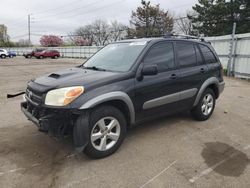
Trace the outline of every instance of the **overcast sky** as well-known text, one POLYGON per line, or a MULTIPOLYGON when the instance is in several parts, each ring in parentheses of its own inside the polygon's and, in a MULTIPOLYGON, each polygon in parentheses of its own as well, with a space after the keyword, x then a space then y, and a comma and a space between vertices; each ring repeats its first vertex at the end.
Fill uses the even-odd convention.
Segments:
MULTIPOLYGON (((140 5, 141 0, 5 0, 0 2, 0 24, 5 24, 8 28, 8 33, 13 41, 17 41, 20 39, 27 39, 28 37, 27 15, 31 13, 31 34, 47 34, 66 35, 78 27, 90 23, 96 19, 104 19, 108 21, 116 20, 125 24, 129 24, 129 20, 131 15, 131 11, 136 9, 137 6, 140 5)), ((198 0, 187 0, 183 1, 173 0, 151 0, 152 4, 160 4, 160 7, 171 12, 172 15, 176 15, 185 14, 187 10, 191 10, 191 8, 198 0)), ((33 43, 37 44, 39 40, 39 36, 32 35, 31 39, 33 43)))

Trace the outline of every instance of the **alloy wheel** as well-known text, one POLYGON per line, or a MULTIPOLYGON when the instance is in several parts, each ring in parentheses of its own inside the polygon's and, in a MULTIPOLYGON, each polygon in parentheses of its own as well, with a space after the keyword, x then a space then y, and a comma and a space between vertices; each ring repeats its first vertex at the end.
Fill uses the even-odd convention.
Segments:
POLYGON ((112 117, 105 117, 96 122, 91 132, 91 143, 95 149, 99 150, 100 151, 104 151, 108 150, 114 146, 117 142, 120 136, 121 131, 121 127, 120 124, 116 118, 112 117))
POLYGON ((203 99, 201 107, 202 113, 206 116, 208 116, 212 111, 214 104, 214 100, 212 95, 208 93, 208 94, 205 95, 203 99))

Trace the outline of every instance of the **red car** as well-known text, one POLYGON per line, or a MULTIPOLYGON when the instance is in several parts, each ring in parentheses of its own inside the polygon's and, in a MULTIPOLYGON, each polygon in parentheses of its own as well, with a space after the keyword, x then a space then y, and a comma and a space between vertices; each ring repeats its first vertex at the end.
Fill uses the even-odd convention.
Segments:
POLYGON ((38 52, 34 53, 34 56, 39 59, 50 57, 51 58, 55 58, 55 59, 59 57, 60 57, 60 53, 56 50, 45 50, 41 52, 38 52))

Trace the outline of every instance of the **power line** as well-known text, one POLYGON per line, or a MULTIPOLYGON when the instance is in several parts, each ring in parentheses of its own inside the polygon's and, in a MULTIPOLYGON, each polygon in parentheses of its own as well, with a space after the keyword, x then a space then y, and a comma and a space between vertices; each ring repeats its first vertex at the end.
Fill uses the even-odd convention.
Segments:
MULTIPOLYGON (((113 3, 108 4, 105 6, 101 6, 103 7, 96 8, 93 10, 88 11, 83 13, 78 14, 80 13, 78 13, 68 16, 59 18, 60 20, 64 19, 63 20, 74 17, 79 16, 85 15, 90 13, 98 11, 98 10, 113 6, 114 5, 125 1, 127 0, 120 0, 118 1, 117 1, 113 3)), ((51 19, 47 19, 45 20, 38 21, 40 20, 37 21, 41 22, 48 21, 51 19)))
POLYGON ((82 2, 82 0, 77 0, 73 1, 69 3, 67 3, 62 6, 61 6, 54 8, 41 11, 35 12, 35 14, 43 14, 47 12, 49 12, 60 9, 60 10, 66 7, 70 6, 71 7, 73 5, 75 5, 82 2))
POLYGON ((81 9, 81 10, 85 8, 98 3, 99 2, 101 1, 98 0, 94 2, 86 5, 85 4, 83 8, 83 6, 79 7, 64 11, 60 12, 60 11, 56 13, 50 15, 44 16, 39 18, 39 17, 36 19, 40 19, 43 18, 41 19, 47 18, 53 16, 62 15, 63 14, 64 15, 66 13, 70 13, 75 11, 81 9))
POLYGON ((24 35, 18 35, 10 38, 13 39, 20 38, 28 35, 26 34, 22 34, 24 35))

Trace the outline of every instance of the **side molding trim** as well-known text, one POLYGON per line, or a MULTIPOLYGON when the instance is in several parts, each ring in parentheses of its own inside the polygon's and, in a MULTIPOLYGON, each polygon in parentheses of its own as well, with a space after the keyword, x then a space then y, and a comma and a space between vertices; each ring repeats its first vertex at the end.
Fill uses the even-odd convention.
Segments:
POLYGON ((129 123, 134 124, 135 122, 135 112, 134 108, 133 103, 130 98, 126 93, 120 91, 116 91, 114 92, 106 93, 96 97, 88 101, 79 108, 80 109, 88 109, 100 104, 104 102, 107 102, 113 100, 120 100, 124 102, 127 106, 129 110, 131 122, 129 123))
POLYGON ((198 90, 197 88, 193 88, 191 89, 190 89, 179 92, 164 96, 147 101, 143 104, 143 108, 144 110, 156 107, 167 104, 179 101, 180 100, 181 100, 193 97, 197 92, 198 90))
POLYGON ((216 84, 217 88, 219 88, 219 82, 217 78, 216 77, 212 77, 208 79, 202 84, 202 87, 201 85, 200 89, 196 97, 196 99, 193 105, 194 106, 196 106, 198 103, 200 99, 202 94, 208 86, 212 84, 216 84))

